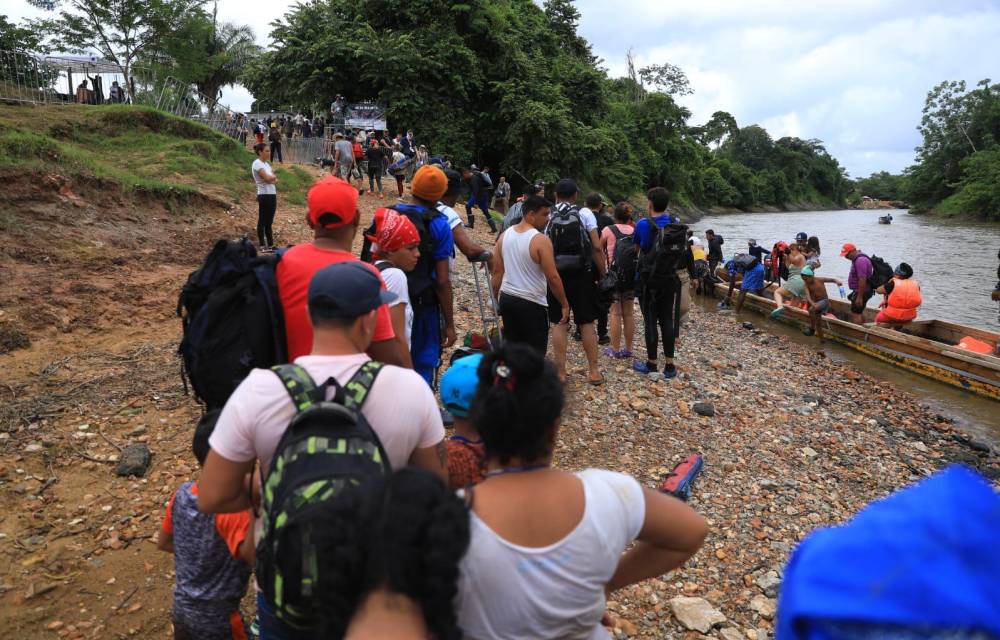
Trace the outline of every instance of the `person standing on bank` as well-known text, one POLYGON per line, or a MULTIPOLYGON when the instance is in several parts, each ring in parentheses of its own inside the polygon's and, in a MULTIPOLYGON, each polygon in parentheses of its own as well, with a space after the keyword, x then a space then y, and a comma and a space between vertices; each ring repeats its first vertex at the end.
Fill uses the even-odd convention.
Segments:
POLYGON ((505 176, 501 176, 494 193, 493 202, 493 208, 506 217, 508 209, 510 194, 510 185, 506 180, 505 176))
POLYGON ((281 132, 278 126, 277 122, 272 122, 270 126, 269 137, 271 156, 275 161, 283 164, 282 148, 282 144, 281 140, 282 136, 281 132))
MULTIPOLYGON (((545 232, 552 241, 556 264, 575 323, 579 327, 588 364, 588 382, 593 385, 603 384, 603 377, 598 366, 598 340, 595 325, 597 314, 597 280, 608 274, 605 257, 597 232, 596 217, 589 211, 580 209, 576 204, 578 188, 574 180, 565 177, 556 184, 556 204, 545 232), (592 270, 596 268, 599 277, 595 278, 592 270)), ((566 353, 569 330, 569 323, 563 323, 564 309, 555 292, 550 290, 548 298, 549 320, 555 324, 552 337, 553 357, 562 380, 566 378, 566 353)))
POLYGON ((258 158, 252 163, 252 175, 256 184, 258 205, 258 213, 257 232, 260 248, 265 251, 271 250, 274 246, 272 225, 276 211, 276 185, 277 179, 269 162, 271 151, 262 141, 253 147, 258 158))
POLYGON ((551 239, 543 233, 549 219, 550 203, 540 196, 533 195, 524 200, 521 221, 503 233, 497 241, 491 285, 498 300, 503 326, 503 338, 508 343, 522 342, 544 354, 547 348, 549 328, 547 288, 558 301, 562 310, 559 324, 568 324, 570 306, 555 264, 551 239))

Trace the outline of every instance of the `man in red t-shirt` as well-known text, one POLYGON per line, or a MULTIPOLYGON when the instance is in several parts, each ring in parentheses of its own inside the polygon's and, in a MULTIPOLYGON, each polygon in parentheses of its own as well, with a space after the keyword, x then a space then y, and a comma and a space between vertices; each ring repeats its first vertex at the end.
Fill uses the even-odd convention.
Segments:
MULTIPOLYGON (((307 310, 307 296, 309 283, 315 273, 326 266, 347 261, 361 261, 350 252, 360 221, 360 216, 357 208, 358 190, 337 177, 329 176, 314 184, 307 196, 307 222, 314 231, 313 243, 294 246, 283 254, 277 268, 278 289, 284 315, 289 362, 312 351, 313 333, 307 310)), ((384 305, 378 310, 375 334, 367 353, 372 359, 383 363, 404 366, 392 325, 388 307, 384 305)), ((378 275, 377 268, 367 266, 378 275)))

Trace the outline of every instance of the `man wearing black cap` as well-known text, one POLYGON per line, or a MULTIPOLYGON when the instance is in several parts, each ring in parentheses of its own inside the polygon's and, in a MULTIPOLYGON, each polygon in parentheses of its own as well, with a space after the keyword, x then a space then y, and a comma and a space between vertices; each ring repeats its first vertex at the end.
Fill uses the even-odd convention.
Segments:
MULTIPOLYGON (((588 382, 595 385, 603 384, 603 377, 598 368, 598 341, 594 324, 597 317, 597 286, 593 271, 596 267, 600 279, 607 274, 606 260, 597 233, 597 223, 593 214, 576 206, 578 189, 574 180, 565 177, 557 183, 555 190, 556 204, 551 213, 546 233, 552 241, 556 265, 576 324, 580 330, 589 368, 588 382)), ((562 322, 563 315, 561 303, 550 290, 548 294, 549 321, 554 325, 552 336, 553 358, 561 379, 566 380, 566 353, 569 324, 562 322)))
MULTIPOLYGON (((269 369, 255 369, 237 388, 224 406, 209 442, 211 448, 200 476, 198 510, 207 513, 225 513, 250 509, 249 473, 257 459, 265 476, 282 435, 297 411, 279 376, 269 369)), ((365 353, 376 331, 378 309, 396 297, 382 288, 378 275, 370 265, 345 261, 320 269, 308 284, 308 314, 313 327, 312 352, 295 360, 318 385, 331 378, 345 385, 370 358, 365 353)), ((433 392, 418 373, 408 369, 385 364, 376 375, 360 411, 379 438, 394 470, 409 465, 425 468, 447 480, 445 433, 433 392)), ((258 605, 263 637, 286 637, 289 627, 274 615, 273 605, 258 593, 258 605)), ((326 399, 331 399, 335 391, 331 386, 326 399)))

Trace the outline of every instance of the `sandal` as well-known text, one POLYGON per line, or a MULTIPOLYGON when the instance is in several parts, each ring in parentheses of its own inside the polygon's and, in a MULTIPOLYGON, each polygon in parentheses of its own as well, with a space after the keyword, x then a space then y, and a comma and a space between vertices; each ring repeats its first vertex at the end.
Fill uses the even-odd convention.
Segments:
POLYGON ((610 347, 606 347, 602 350, 602 354, 607 357, 615 358, 619 357, 618 353, 610 347))
POLYGON ((588 380, 588 383, 593 386, 599 386, 603 385, 605 381, 603 376, 598 379, 595 380, 591 379, 588 380))

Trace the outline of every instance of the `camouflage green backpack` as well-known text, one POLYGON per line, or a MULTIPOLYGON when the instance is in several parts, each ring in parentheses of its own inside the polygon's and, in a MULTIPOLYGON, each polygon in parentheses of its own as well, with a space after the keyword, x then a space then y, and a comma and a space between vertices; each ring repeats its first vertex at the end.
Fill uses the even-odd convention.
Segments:
POLYGON ((272 369, 282 380, 296 407, 296 413, 279 442, 263 483, 262 500, 263 535, 257 548, 256 574, 259 586, 278 617, 293 627, 305 629, 315 625, 313 606, 318 578, 318 560, 315 542, 323 532, 314 531, 311 515, 324 508, 346 487, 359 485, 370 477, 389 475, 391 470, 389 460, 379 439, 360 411, 382 365, 371 361, 364 364, 343 387, 333 377, 318 387, 304 369, 294 364, 279 365, 272 369), (333 399, 324 400, 330 387, 335 390, 333 399), (282 573, 276 561, 279 557, 286 572, 282 573))

